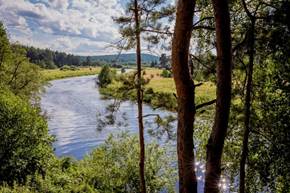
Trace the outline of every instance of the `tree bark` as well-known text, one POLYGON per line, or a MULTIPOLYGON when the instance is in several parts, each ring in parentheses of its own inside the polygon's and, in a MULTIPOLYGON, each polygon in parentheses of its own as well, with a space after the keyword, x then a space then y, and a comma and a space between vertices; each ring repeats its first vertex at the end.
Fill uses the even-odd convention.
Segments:
POLYGON ((194 120, 195 117, 194 84, 189 71, 188 61, 190 40, 193 22, 193 17, 195 6, 195 0, 178 0, 177 5, 176 21, 172 46, 172 69, 177 92, 178 110, 177 142, 178 165, 179 173, 179 193, 197 193, 197 182, 195 173, 194 146, 193 140, 194 120))
POLYGON ((256 21, 255 16, 251 15, 251 14, 247 8, 244 0, 241 2, 243 2, 244 8, 247 14, 251 21, 250 31, 249 36, 249 61, 247 71, 248 71, 247 75, 246 88, 245 103, 244 107, 245 111, 244 128, 243 144, 242 149, 240 164, 240 177, 239 192, 241 193, 245 193, 245 174, 246 176, 245 168, 246 162, 248 155, 248 144, 250 132, 250 127, 251 105, 251 95, 252 91, 253 73, 254 62, 255 46, 255 23, 256 21))
POLYGON ((144 135, 143 114, 143 107, 142 103, 143 103, 142 95, 141 74, 141 48, 140 35, 141 31, 140 30, 139 15, 138 0, 135 0, 134 3, 135 22, 136 38, 136 54, 137 60, 136 58, 137 64, 137 95, 138 111, 138 115, 139 135, 140 155, 139 166, 140 183, 141 189, 141 193, 146 193, 145 172, 145 150, 144 135))
POLYGON ((232 55, 230 21, 228 1, 224 0, 212 0, 214 11, 215 18, 217 61, 217 97, 215 117, 214 125, 207 145, 207 156, 206 169, 205 182, 204 193, 219 193, 219 184, 221 172, 221 161, 224 143, 227 131, 229 117, 231 97, 231 84, 232 62, 232 55))

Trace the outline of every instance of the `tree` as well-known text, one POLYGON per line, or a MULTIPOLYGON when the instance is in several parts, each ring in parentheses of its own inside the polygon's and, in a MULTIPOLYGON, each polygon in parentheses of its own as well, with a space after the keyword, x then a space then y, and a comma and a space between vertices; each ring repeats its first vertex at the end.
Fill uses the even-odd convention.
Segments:
MULTIPOLYGON (((170 6, 169 8, 162 6, 167 1, 163 0, 154 1, 156 0, 143 1, 141 2, 138 0, 129 0, 127 4, 126 11, 127 15, 116 18, 113 18, 115 22, 121 25, 120 30, 121 34, 125 40, 126 44, 119 45, 119 48, 124 49, 129 49, 135 47, 136 51, 137 76, 136 81, 137 102, 138 106, 138 118, 139 132, 140 154, 140 160, 139 164, 140 176, 141 192, 144 193, 146 192, 145 176, 145 149, 144 136, 143 113, 143 97, 142 80, 141 53, 141 32, 159 32, 161 26, 157 21, 171 15, 173 9, 170 6)), ((143 37, 149 41, 155 44, 159 42, 154 38, 147 34, 147 37, 143 37)))
POLYGON ((91 58, 92 57, 88 56, 87 55, 86 60, 83 64, 85 66, 90 66, 92 64, 91 59, 91 58))
POLYGON ((159 61, 160 62, 160 66, 163 68, 167 68, 168 64, 168 59, 166 55, 167 54, 161 54, 159 61))
POLYGON ((39 109, 31 107, 29 103, 10 92, 8 89, 1 87, 0 94, 0 183, 6 182, 11 184, 15 181, 24 182, 27 175, 31 175, 37 172, 44 175, 48 161, 53 156, 53 152, 51 147, 52 137, 48 135, 48 128, 45 119, 39 115, 39 109))
POLYGON ((244 110, 245 115, 244 122, 244 132, 242 150, 240 164, 240 177, 239 192, 241 193, 245 193, 245 169, 246 161, 248 154, 248 144, 250 132, 251 105, 251 101, 253 78, 254 61, 255 53, 255 35, 256 15, 258 8, 261 4, 258 4, 254 13, 251 13, 248 8, 246 3, 245 0, 242 0, 243 7, 250 21, 250 28, 248 32, 249 36, 249 39, 247 44, 248 46, 249 60, 247 68, 246 88, 245 101, 244 110))
POLYGON ((194 84, 189 71, 188 63, 189 49, 195 4, 195 0, 178 0, 177 5, 176 20, 172 45, 172 65, 173 75, 176 87, 178 106, 177 147, 179 180, 179 192, 184 193, 197 193, 197 181, 195 173, 195 166, 193 136, 193 124, 195 115, 194 84))
POLYGON ((221 172, 221 161, 224 143, 227 131, 229 117, 231 98, 231 86, 232 64, 232 47, 231 40, 230 19, 228 1, 220 0, 212 0, 214 10, 215 20, 216 39, 217 61, 217 93, 216 110, 214 124, 207 146, 207 159, 206 166, 205 187, 204 189, 205 193, 219 193, 219 183, 221 172))
POLYGON ((100 87, 103 88, 110 84, 112 81, 114 77, 114 72, 111 72, 113 71, 109 68, 110 67, 106 65, 103 67, 102 68, 98 76, 98 82, 97 82, 100 87))
POLYGON ((3 46, 0 53, 0 58, 2 59, 0 67, 0 86, 3 85, 8 88, 15 94, 24 98, 28 98, 35 97, 32 99, 37 99, 37 95, 41 90, 43 85, 43 81, 41 75, 40 69, 38 66, 31 63, 28 60, 25 56, 25 50, 20 46, 14 45, 10 45, 9 41, 7 37, 6 32, 3 26, 4 25, 0 25, 0 45, 3 46))

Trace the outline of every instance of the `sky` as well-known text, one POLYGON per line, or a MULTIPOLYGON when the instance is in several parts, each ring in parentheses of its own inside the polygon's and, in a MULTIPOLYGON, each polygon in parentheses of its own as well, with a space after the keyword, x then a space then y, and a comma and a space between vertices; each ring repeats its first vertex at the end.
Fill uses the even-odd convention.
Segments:
POLYGON ((113 43, 116 42, 121 38, 118 32, 118 27, 112 20, 112 16, 117 16, 122 14, 123 10, 122 4, 117 0, 0 0, 0 19, 4 24, 7 30, 9 37, 12 42, 18 42, 22 44, 42 48, 48 48, 78 55, 93 55, 112 54, 117 53, 116 49, 109 46, 113 43))

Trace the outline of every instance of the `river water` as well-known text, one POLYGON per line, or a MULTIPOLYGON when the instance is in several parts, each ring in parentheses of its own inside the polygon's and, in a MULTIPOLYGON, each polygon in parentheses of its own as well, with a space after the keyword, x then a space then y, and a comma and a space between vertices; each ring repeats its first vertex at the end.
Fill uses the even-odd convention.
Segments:
MULTIPOLYGON (((49 132, 56 137, 56 141, 53 145, 57 156, 70 156, 79 159, 104 142, 110 134, 116 134, 122 131, 126 131, 132 134, 138 134, 137 111, 137 104, 128 101, 121 103, 119 110, 116 124, 107 126, 100 130, 97 126, 102 116, 106 111, 106 107, 110 104, 112 104, 112 100, 106 100, 102 98, 95 83, 96 81, 96 76, 82 76, 51 81, 41 99, 41 107, 48 119, 49 132)), ((154 110, 147 105, 144 105, 144 115, 149 114, 158 114, 162 117, 173 113, 159 110, 154 110)), ((146 129, 157 127, 152 122, 155 117, 148 117, 145 124, 146 129)), ((147 141, 151 139, 150 135, 145 131, 145 137, 147 141)))
MULTIPOLYGON (((96 81, 96 76, 82 76, 51 81, 45 92, 41 98, 41 106, 43 113, 48 117, 48 125, 50 133, 56 137, 56 140, 53 145, 56 156, 68 156, 80 159, 104 142, 110 134, 118 134, 123 131, 129 132, 131 134, 138 134, 137 109, 137 104, 128 101, 121 103, 118 113, 116 124, 107 126, 100 130, 97 126, 102 115, 106 116, 106 107, 112 103, 112 100, 107 100, 103 99, 97 88, 96 81)), ((196 172, 198 179, 198 186, 199 192, 202 192, 204 183, 204 164, 197 162, 196 168, 196 172)), ((149 105, 144 105, 143 109, 144 115, 154 114, 158 114, 162 117, 174 114, 169 112, 160 110, 153 110, 149 105)), ((157 127, 153 122, 154 117, 150 117, 150 116, 144 119, 145 125, 145 129, 153 129, 157 127)), ((168 146, 175 146, 174 143, 167 143, 167 135, 163 135, 158 141, 159 143, 168 146)), ((157 139, 153 137, 146 132, 145 133, 145 137, 146 143, 157 139)), ((224 192, 229 192, 228 187, 223 187, 224 192)), ((176 129, 176 123, 173 123, 172 128, 176 129)), ((223 182, 223 186, 226 186, 227 182, 223 182)))

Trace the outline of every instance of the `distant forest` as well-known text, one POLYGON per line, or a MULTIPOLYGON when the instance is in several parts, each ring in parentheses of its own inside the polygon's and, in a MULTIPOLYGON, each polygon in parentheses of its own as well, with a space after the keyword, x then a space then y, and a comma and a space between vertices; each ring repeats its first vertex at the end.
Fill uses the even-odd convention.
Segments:
MULTIPOLYGON (((24 46, 20 45, 26 52, 26 56, 29 58, 30 62, 37 64, 43 68, 52 69, 61 67, 65 65, 76 66, 98 66, 106 64, 113 65, 118 65, 123 64, 132 65, 136 63, 136 55, 134 54, 107 55, 93 56, 79 56, 71 54, 68 54, 64 52, 53 51, 49 49, 43 49, 32 47, 24 46)), ((142 63, 148 64, 155 63, 159 62, 159 57, 149 54, 142 54, 142 63)))

